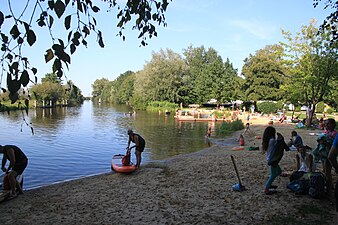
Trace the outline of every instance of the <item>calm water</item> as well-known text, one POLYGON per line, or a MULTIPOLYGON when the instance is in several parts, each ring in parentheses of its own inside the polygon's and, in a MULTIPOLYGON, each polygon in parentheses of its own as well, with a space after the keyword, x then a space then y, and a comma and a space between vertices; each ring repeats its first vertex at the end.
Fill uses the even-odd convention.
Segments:
MULTIPOLYGON (((190 122, 177 122, 172 115, 166 116, 162 114, 139 111, 133 116, 124 115, 130 110, 126 106, 97 105, 87 100, 81 107, 70 107, 50 109, 38 109, 30 111, 26 121, 32 124, 35 134, 31 133, 30 128, 26 126, 21 112, 15 112, 0 114, 0 141, 1 145, 12 144, 19 146, 29 158, 29 164, 24 173, 24 188, 29 189, 54 183, 111 171, 111 159, 114 154, 124 153, 128 140, 127 131, 130 127, 146 139, 146 148, 143 154, 142 164, 156 160, 163 160, 175 155, 198 151, 208 146, 204 137, 208 126, 219 127, 220 123, 215 124, 202 122, 198 123, 190 122)), ((134 153, 131 158, 135 162, 134 153)))

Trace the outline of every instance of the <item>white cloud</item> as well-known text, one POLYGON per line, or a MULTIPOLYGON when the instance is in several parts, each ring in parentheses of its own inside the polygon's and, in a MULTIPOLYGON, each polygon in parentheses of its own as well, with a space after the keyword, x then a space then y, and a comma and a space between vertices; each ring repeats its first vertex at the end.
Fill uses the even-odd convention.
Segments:
POLYGON ((255 19, 251 20, 232 20, 228 22, 230 26, 236 27, 237 29, 242 30, 243 30, 260 39, 264 39, 265 40, 273 38, 273 36, 276 30, 277 30, 275 26, 271 24, 266 22, 262 22, 255 19))

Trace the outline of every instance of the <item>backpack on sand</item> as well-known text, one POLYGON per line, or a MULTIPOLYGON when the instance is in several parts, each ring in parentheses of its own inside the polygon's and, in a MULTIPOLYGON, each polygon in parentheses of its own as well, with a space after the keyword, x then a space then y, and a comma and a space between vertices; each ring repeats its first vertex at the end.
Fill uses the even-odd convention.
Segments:
POLYGON ((326 178, 324 174, 320 172, 317 172, 313 173, 310 179, 310 186, 308 194, 313 198, 314 198, 318 199, 323 197, 325 195, 326 185, 326 178))

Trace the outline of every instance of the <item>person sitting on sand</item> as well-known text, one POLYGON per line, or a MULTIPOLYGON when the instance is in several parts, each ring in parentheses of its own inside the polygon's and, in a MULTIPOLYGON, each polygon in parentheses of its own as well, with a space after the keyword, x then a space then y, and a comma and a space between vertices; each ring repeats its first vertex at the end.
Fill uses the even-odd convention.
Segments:
POLYGON ((128 145, 127 149, 131 150, 131 149, 135 147, 136 163, 136 165, 134 165, 138 168, 140 167, 141 159, 141 155, 145 147, 145 141, 140 135, 135 133, 130 129, 128 131, 129 140, 128 141, 128 145), (135 143, 135 145, 131 147, 130 148, 130 144, 131 142, 135 143))
POLYGON ((296 156, 296 165, 297 171, 310 172, 315 172, 316 168, 316 164, 315 164, 313 155, 312 154, 307 152, 307 147, 305 146, 299 146, 297 149, 298 152, 296 156))
POLYGON ((291 137, 290 140, 287 145, 290 147, 293 145, 297 148, 301 146, 303 146, 303 141, 301 137, 296 131, 292 131, 291 133, 291 137))
POLYGON ((11 190, 9 198, 15 198, 18 192, 18 194, 22 194, 23 192, 21 186, 17 180, 17 176, 22 174, 26 167, 28 163, 28 159, 21 149, 19 147, 12 145, 6 145, 4 146, 0 145, 0 153, 3 153, 2 164, 2 171, 8 174, 9 183, 11 188, 11 190), (9 163, 7 170, 5 166, 8 159, 9 163))
POLYGON ((279 165, 279 163, 283 156, 284 152, 284 150, 288 151, 290 149, 289 148, 286 143, 285 144, 284 137, 279 133, 277 133, 277 140, 276 137, 276 129, 272 126, 268 126, 264 131, 262 139, 262 147, 263 153, 267 153, 266 159, 267 163, 270 168, 270 175, 266 183, 264 193, 268 195, 272 194, 277 192, 269 190, 272 188, 276 188, 277 186, 272 185, 272 184, 276 177, 277 177, 282 174, 282 170, 279 165))
POLYGON ((239 138, 239 144, 240 146, 244 146, 245 145, 245 141, 243 135, 241 134, 239 138))

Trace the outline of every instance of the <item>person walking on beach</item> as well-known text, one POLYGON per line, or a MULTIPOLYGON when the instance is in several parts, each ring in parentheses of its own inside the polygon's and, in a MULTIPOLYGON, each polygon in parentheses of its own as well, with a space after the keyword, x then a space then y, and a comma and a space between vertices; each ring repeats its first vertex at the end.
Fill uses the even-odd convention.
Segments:
POLYGON ((9 182, 11 189, 10 195, 9 198, 11 199, 17 197, 17 193, 21 194, 24 192, 23 191, 18 181, 16 180, 17 176, 22 174, 26 167, 28 163, 28 159, 21 149, 18 147, 14 145, 6 145, 4 146, 0 145, 0 151, 3 155, 2 162, 2 168, 1 166, 2 171, 8 174, 9 182), (7 168, 5 166, 8 159, 9 163, 9 164, 7 168))
POLYGON ((140 135, 135 133, 130 129, 128 131, 129 140, 128 141, 128 145, 127 149, 131 150, 131 149, 135 147, 136 163, 136 167, 139 168, 141 163, 141 155, 145 147, 145 141, 140 135), (130 148, 130 144, 131 142, 135 143, 135 145, 131 147, 130 148))
POLYGON ((271 191, 270 188, 276 188, 276 186, 272 185, 272 184, 276 177, 278 177, 282 172, 281 167, 280 169, 279 163, 283 155, 284 151, 284 149, 288 150, 288 148, 284 140, 284 138, 281 134, 277 133, 278 137, 276 141, 276 130, 273 126, 268 126, 264 131, 262 139, 262 147, 263 153, 267 152, 266 160, 267 158, 267 163, 270 168, 270 175, 266 183, 264 193, 268 195, 276 193, 275 191, 271 191))

